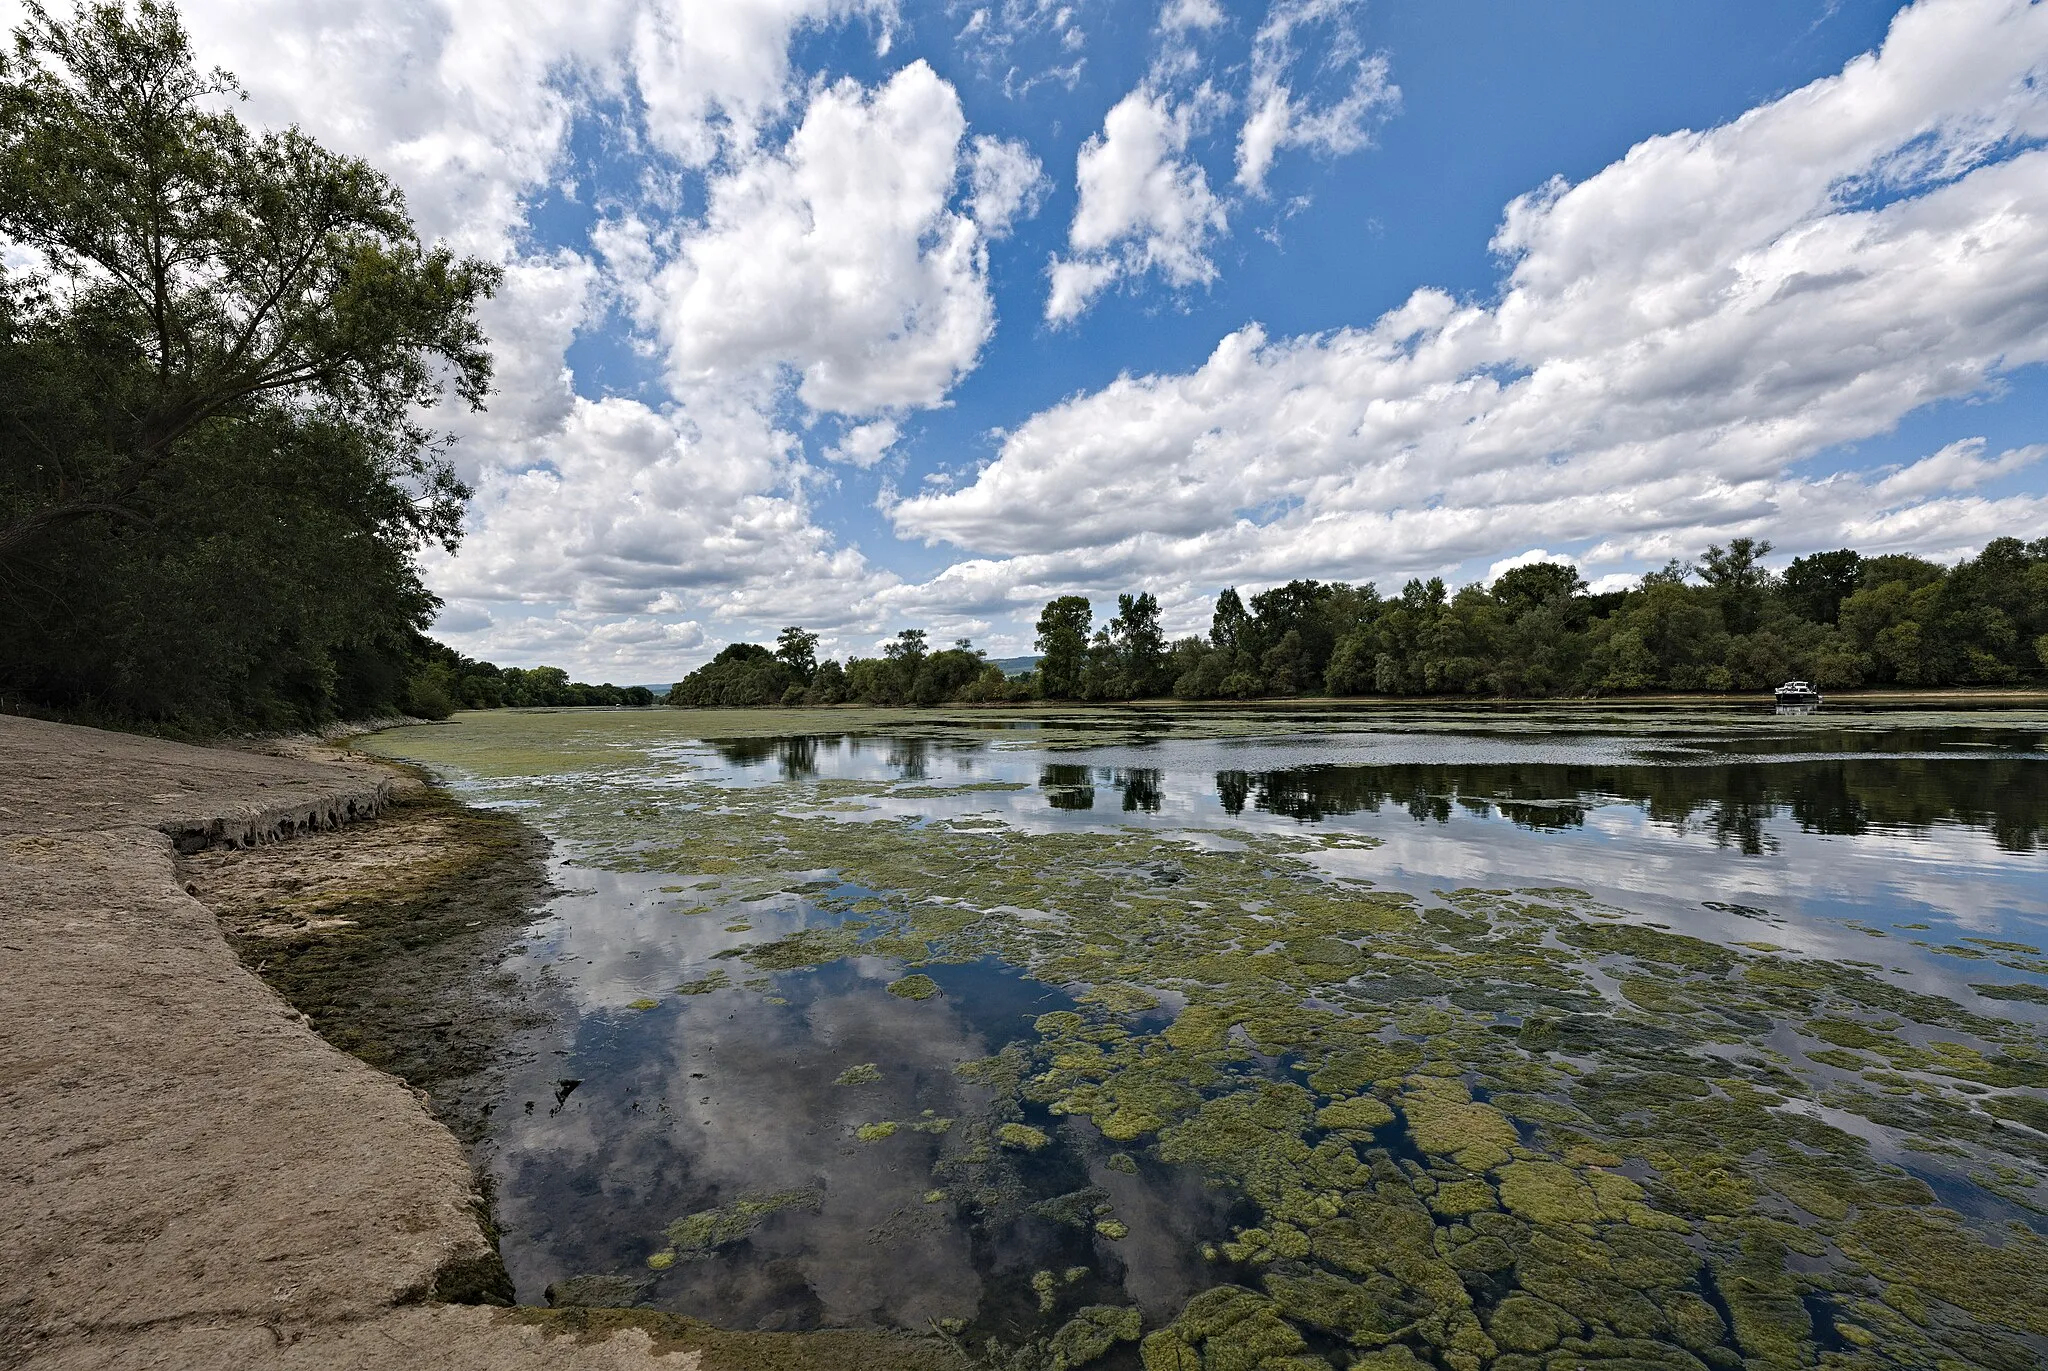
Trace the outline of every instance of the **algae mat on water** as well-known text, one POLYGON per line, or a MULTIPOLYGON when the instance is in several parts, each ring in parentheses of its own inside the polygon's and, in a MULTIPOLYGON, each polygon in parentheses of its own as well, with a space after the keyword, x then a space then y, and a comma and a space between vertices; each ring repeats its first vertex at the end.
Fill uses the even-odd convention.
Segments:
MULTIPOLYGON (((897 995, 937 996, 936 970, 992 957, 1072 996, 994 1056, 961 1069, 988 1099, 978 1116, 864 1123, 862 1147, 939 1146, 927 1200, 969 1216, 1023 1210, 1089 1235, 1103 1268, 1147 1234, 1100 1189, 1035 1201, 1019 1187, 1019 1165, 1060 1148, 1140 1179, 1190 1169, 1241 1204, 1239 1218, 1204 1250, 1214 1283, 1145 1329, 1133 1310, 1095 1302, 1101 1282, 1040 1270, 1032 1278, 1037 1324, 970 1327, 1013 1344, 1003 1355, 1058 1367, 1131 1356, 1163 1368, 1479 1367, 2036 1366, 2048 1359, 2048 1246, 2027 1223, 2048 1167, 2048 1043, 2027 1023, 1985 1016, 1846 964, 1688 938, 1569 887, 1449 890, 1421 899, 1333 873, 1329 851, 1367 843, 1356 833, 1097 824, 1033 826, 933 802, 953 788, 905 767, 898 778, 734 779, 692 740, 836 729, 926 742, 1015 743, 998 722, 877 713, 877 717, 555 715, 477 719, 381 742, 521 807, 587 866, 675 879, 678 915, 801 899, 811 920, 792 934, 731 946, 679 988, 694 995, 759 995, 848 958, 888 958, 897 995)), ((752 1194, 722 1208, 648 1223, 652 1275, 807 1210, 809 1191, 752 1194)), ((1115 742, 1121 716, 1068 711, 1037 743, 1115 742)), ((887 1073, 886 1061, 848 1075, 843 1090, 887 1073)), ((1258 726, 1218 712, 1203 730, 1258 726)))

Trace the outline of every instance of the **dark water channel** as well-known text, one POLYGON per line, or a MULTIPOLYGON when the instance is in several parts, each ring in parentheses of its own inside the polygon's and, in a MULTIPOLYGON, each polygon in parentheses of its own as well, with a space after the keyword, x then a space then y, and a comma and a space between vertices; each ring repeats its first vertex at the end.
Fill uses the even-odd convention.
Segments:
MULTIPOLYGON (((411 749, 472 798, 517 805, 555 838, 562 888, 513 969, 543 977, 574 1023, 518 1069, 487 1144, 506 1256, 523 1298, 652 1303, 741 1329, 884 1325, 1023 1340, 1053 1306, 1136 1304, 1152 1328, 1207 1285, 1258 1278, 1213 1251, 1256 1214, 1233 1189, 1027 1101, 1019 1121, 1050 1139, 1042 1149, 997 1148, 973 1189, 947 1180, 1002 1087, 955 1069, 1035 1039, 1038 1016, 1075 1008, 1075 986, 1046 984, 992 956, 920 966, 938 992, 920 1000, 890 990, 908 970, 897 957, 856 953, 809 966, 765 971, 729 954, 808 929, 864 928, 861 896, 823 869, 804 891, 735 889, 704 911, 702 876, 592 855, 609 812, 630 837, 639 803, 672 783, 767 802, 840 803, 853 818, 980 823, 1024 832, 1148 830, 1228 843, 1232 834, 1350 834, 1369 841, 1316 853, 1322 871, 1428 901, 1433 892, 1571 886, 1656 928, 1842 963, 2004 1021, 2048 1024, 2048 992, 1987 997, 1973 986, 2048 988, 2048 722, 2036 715, 1848 716, 1838 721, 1690 714, 1640 723, 1529 717, 1200 738, 1110 723, 1098 741, 1071 727, 1041 745, 1027 729, 694 739, 686 713, 631 766, 578 779, 475 768, 456 743, 411 749), (670 1224, 715 1210, 716 1241, 663 1262, 670 1224), (1108 1239, 1094 1224, 1112 1211, 1124 1234, 1108 1239)), ((1913 1166, 1992 1221, 2041 1218, 1910 1157, 1913 1166)), ((1287 1062, 1257 1059, 1241 1069, 1285 1078, 1287 1062)), ((1169 993, 1152 1015, 1170 1021, 1178 1002, 1169 993)))

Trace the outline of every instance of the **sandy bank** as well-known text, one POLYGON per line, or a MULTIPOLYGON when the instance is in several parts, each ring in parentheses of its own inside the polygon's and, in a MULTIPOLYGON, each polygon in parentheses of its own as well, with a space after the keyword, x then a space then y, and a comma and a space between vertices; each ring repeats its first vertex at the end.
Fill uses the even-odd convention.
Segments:
POLYGON ((265 843, 373 816, 391 801, 392 775, 359 760, 203 748, 0 716, 0 1051, 7 1065, 0 1080, 0 1367, 661 1367, 880 1365, 842 1342, 741 1343, 672 1319, 580 1340, 540 1313, 438 1302, 472 1293, 495 1267, 463 1149, 405 1084, 334 1048, 233 954, 212 911, 181 886, 174 864, 178 849, 265 843))

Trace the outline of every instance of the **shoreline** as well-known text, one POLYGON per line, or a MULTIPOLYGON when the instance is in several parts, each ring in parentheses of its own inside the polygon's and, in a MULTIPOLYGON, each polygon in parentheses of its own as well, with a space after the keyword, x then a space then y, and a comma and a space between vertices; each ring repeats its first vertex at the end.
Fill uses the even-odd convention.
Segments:
MULTIPOLYGON (((414 1359, 447 1368, 585 1368, 961 1367, 962 1359, 935 1341, 880 1332, 748 1335, 653 1311, 489 1307, 503 1273, 466 1148, 411 1087, 339 1048, 237 956, 215 911, 191 892, 253 855, 267 868, 288 854, 311 876, 314 851, 372 831, 405 789, 381 761, 309 747, 280 756, 242 746, 208 747, 0 715, 0 888, 9 891, 0 943, 9 961, 8 994, 0 1003, 0 1047, 16 1066, 0 1087, 0 1184, 13 1215, 0 1237, 0 1367, 383 1367, 414 1359)), ((454 898, 428 881, 414 890, 351 894, 356 911, 381 901, 412 916, 454 898)), ((427 806, 434 823, 465 811, 448 798, 427 806)), ((414 1021, 401 1014, 378 1031, 398 1041, 414 1021)), ((438 1013, 431 971, 415 986, 438 1013)), ((384 960, 405 966, 401 939, 384 960)))
MULTIPOLYGON (((848 702, 798 705, 669 705, 663 697, 647 709, 683 712, 816 712, 876 710, 912 715, 957 712, 998 715, 1076 709, 1210 712, 1222 710, 1267 711, 1310 709, 1340 712, 1390 712, 1528 710, 1550 708, 1626 710, 1680 707, 1766 710, 1777 706, 1774 699, 1752 693, 1670 693, 1591 696, 1339 696, 1309 695, 1185 700, 1169 696, 1119 700, 1043 699, 1009 702, 958 702, 927 705, 848 702)), ((1999 687, 1927 690, 1857 690, 1826 693, 1824 705, 1924 706, 1930 708, 2048 706, 2048 688, 2019 689, 1999 687)), ((533 710, 608 709, 615 707, 541 706, 533 710)), ((474 714, 500 711, 458 711, 474 714)))

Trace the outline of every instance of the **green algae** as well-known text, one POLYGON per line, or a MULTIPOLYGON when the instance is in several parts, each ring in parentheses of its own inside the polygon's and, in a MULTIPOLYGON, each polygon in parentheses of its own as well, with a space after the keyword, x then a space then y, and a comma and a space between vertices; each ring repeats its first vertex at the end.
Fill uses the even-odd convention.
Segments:
POLYGON ((2014 1001, 2048 1005, 2048 987, 2026 984, 1972 984, 1971 989, 1987 999, 2014 1001))
POLYGON ((647 1011, 659 1007, 660 1001, 644 997, 628 1003, 627 1008, 638 1011, 647 1011))
POLYGON ((1091 1305, 1082 1307, 1050 1339, 1051 1371, 1063 1371, 1084 1366, 1101 1358, 1120 1342, 1136 1342, 1141 1335, 1142 1323, 1140 1311, 1132 1306, 1091 1305))
POLYGON ((939 984, 930 977, 921 973, 915 973, 891 982, 886 988, 891 995, 914 1001, 928 1000, 940 994, 939 984))
POLYGON ((858 1126, 854 1135, 860 1142, 869 1143, 880 1141, 894 1136, 900 1127, 897 1122, 885 1120, 858 1126))
MULTIPOLYGON (((2047 1103, 2022 1092, 2048 1084, 2048 1056, 2037 1033, 1843 965, 1804 960, 1765 943, 1724 946, 1654 927, 1571 888, 1442 892, 1425 904, 1317 868, 1325 835, 1212 835, 1166 830, 1026 831, 985 823, 920 823, 861 807, 795 813, 790 796, 684 783, 628 842, 609 814, 577 830, 604 865, 712 878, 681 892, 709 903, 802 893, 830 916, 855 910, 819 892, 819 871, 863 890, 861 927, 830 923, 732 953, 767 971, 797 971, 854 955, 932 962, 995 957, 1072 993, 1078 1009, 1040 1017, 1035 1038, 957 1071, 991 1094, 990 1116, 966 1122, 962 1151, 933 1170, 962 1196, 1008 1193, 975 1170, 1054 1141, 1018 1118, 1021 1102, 1085 1122, 1061 1133, 1127 1176, 1149 1163, 1189 1168, 1258 1211, 1216 1250, 1249 1285, 1205 1290, 1141 1345, 1147 1369, 1326 1365, 1327 1338, 1348 1344, 1354 1365, 1465 1367, 1802 1365, 1860 1355, 1894 1365, 2024 1364, 2048 1290, 2039 1241, 1948 1216, 1919 1181, 1885 1171, 1865 1140, 1819 1116, 1837 1109, 1902 1138, 1937 1138, 1992 1193, 2025 1194, 2048 1162, 2047 1103), (1763 1047, 1780 1026, 1826 1046, 1787 1055, 1763 1047), (1137 1019, 1171 995, 1180 1007, 1169 1024, 1137 1019), (1808 1301, 1837 1309, 1828 1335, 1808 1301)), ((840 800, 886 793, 887 786, 834 790, 840 800)))
POLYGON ((846 1068, 834 1079, 833 1084, 837 1086, 851 1086, 875 1083, 882 1079, 882 1073, 876 1063, 868 1062, 846 1068))
POLYGON ((686 995, 700 995, 731 988, 733 983, 723 968, 717 968, 705 975, 679 984, 675 988, 676 993, 686 995))
POLYGON ((670 1248, 649 1258, 649 1266, 661 1269, 678 1258, 696 1258, 751 1236, 761 1225, 776 1214, 793 1209, 816 1209, 822 1202, 822 1194, 814 1189, 798 1189, 776 1192, 747 1192, 725 1205, 693 1213, 671 1224, 666 1231, 670 1248), (657 1267, 656 1258, 666 1255, 670 1259, 657 1267))
POLYGON ((1324 1128, 1369 1134, 1382 1127, 1395 1121, 1395 1111, 1375 1095, 1361 1095, 1339 1099, 1317 1111, 1315 1118, 1317 1124, 1324 1128))

